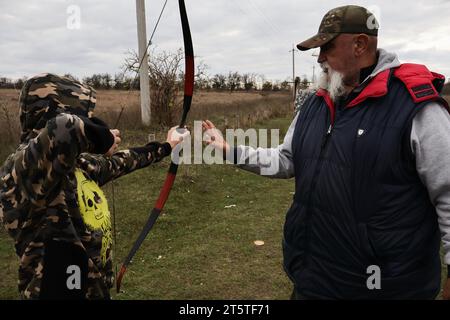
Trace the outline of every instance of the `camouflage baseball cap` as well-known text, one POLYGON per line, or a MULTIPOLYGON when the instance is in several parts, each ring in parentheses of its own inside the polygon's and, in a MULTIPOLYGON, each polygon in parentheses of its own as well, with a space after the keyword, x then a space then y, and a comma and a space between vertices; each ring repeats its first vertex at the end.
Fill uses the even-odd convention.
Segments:
POLYGON ((298 44, 297 47, 299 50, 304 51, 322 46, 332 40, 340 34, 346 33, 355 34, 363 33, 368 35, 377 36, 379 25, 374 15, 364 7, 352 5, 348 5, 335 8, 326 13, 321 22, 318 33, 312 37, 298 44))

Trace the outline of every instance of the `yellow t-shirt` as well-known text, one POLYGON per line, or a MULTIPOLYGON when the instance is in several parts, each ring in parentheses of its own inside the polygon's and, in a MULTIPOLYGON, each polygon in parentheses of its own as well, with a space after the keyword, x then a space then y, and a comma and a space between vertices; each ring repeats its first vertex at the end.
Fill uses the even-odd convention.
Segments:
POLYGON ((87 178, 80 169, 75 169, 75 175, 77 182, 77 194, 80 212, 84 222, 90 231, 101 231, 102 235, 102 240, 101 257, 104 265, 106 262, 106 255, 108 248, 110 248, 112 244, 111 218, 106 198, 103 192, 96 182, 87 178))

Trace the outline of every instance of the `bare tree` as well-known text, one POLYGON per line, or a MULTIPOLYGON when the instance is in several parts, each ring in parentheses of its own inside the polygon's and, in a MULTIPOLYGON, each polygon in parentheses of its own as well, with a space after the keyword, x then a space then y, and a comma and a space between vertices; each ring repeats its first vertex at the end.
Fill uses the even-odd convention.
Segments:
POLYGON ((282 82, 281 82, 280 86, 280 90, 284 91, 288 91, 292 88, 291 87, 290 83, 286 80, 282 82))
POLYGON ((195 89, 209 89, 209 78, 206 72, 209 68, 209 66, 202 61, 200 61, 196 63, 195 79, 195 89))
POLYGON ((220 74, 215 74, 217 75, 214 75, 212 79, 211 78, 213 88, 218 90, 222 90, 227 88, 226 78, 224 75, 220 74))
POLYGON ((6 77, 0 77, 0 88, 13 88, 12 80, 6 77))
POLYGON ((236 90, 239 90, 241 86, 241 75, 237 72, 229 72, 227 79, 228 87, 231 93, 232 92, 236 90))
POLYGON ((104 73, 106 74, 102 74, 102 85, 104 89, 108 89, 108 90, 112 88, 112 80, 113 82, 111 75, 108 73, 104 73))
POLYGON ((276 81, 273 85, 272 87, 272 91, 279 91, 281 90, 281 86, 279 82, 280 81, 276 81))
MULTIPOLYGON (((177 99, 179 91, 181 88, 179 79, 183 78, 183 73, 181 70, 181 62, 184 58, 182 48, 175 53, 170 53, 165 51, 157 52, 154 49, 150 55, 149 66, 149 73, 151 97, 151 101, 152 123, 164 126, 168 126, 173 124, 173 115, 178 110, 181 105, 181 100, 177 99)), ((137 53, 133 51, 129 51, 125 60, 124 67, 126 71, 138 72, 139 63, 140 63, 137 53)))
POLYGON ((262 86, 262 91, 272 91, 273 87, 273 86, 272 82, 268 81, 265 81, 262 86))
POLYGON ((242 80, 244 88, 247 92, 251 90, 256 89, 256 79, 257 75, 254 73, 246 73, 242 75, 242 80))

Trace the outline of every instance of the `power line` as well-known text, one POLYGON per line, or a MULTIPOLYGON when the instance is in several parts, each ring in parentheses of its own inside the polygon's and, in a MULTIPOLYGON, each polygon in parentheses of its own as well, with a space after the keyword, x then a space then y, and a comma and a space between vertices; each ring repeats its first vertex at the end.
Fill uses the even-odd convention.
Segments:
MULTIPOLYGON (((261 29, 267 29, 265 30, 271 29, 270 32, 264 32, 260 33, 269 41, 270 41, 274 40, 270 38, 269 33, 274 34, 272 35, 278 36, 281 32, 277 32, 273 26, 273 24, 271 25, 269 20, 266 24, 264 21, 259 21, 258 25, 259 24, 261 25, 261 29), (269 26, 269 28, 266 27, 269 26)), ((263 20, 268 20, 267 17, 265 19, 262 13, 256 8, 253 8, 256 10, 253 10, 250 8, 245 9, 245 8, 241 6, 239 0, 233 0, 234 4, 235 2, 235 7, 237 7, 242 14, 248 19, 248 17, 252 15, 252 13, 257 12, 262 18, 263 16, 263 20)))
POLYGON ((254 8, 257 13, 263 18, 275 34, 280 34, 281 32, 280 30, 266 14, 251 0, 249 0, 250 5, 254 8))
POLYGON ((152 42, 153 37, 158 26, 162 15, 164 11, 167 4, 168 0, 166 0, 161 11, 154 28, 153 30, 147 46, 147 50, 148 48, 148 46, 151 45, 151 40, 152 42))

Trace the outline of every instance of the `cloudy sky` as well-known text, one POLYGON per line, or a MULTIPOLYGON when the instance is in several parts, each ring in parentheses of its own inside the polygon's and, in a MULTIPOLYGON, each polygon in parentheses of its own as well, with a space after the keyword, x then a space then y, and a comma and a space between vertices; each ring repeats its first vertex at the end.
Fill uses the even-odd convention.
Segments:
MULTIPOLYGON (((450 77, 450 0, 409 1, 405 0, 360 1, 248 0, 186 0, 187 8, 197 61, 201 60, 209 66, 208 74, 235 72, 264 74, 266 78, 273 80, 288 80, 292 74, 292 46, 316 33, 322 17, 331 8, 346 4, 357 4, 370 8, 380 21, 379 46, 397 53, 401 61, 424 63, 431 69, 450 77)), ((136 13, 134 0, 22 0, 18 1, 0 0, 0 76, 18 78, 42 72, 69 73, 81 77, 95 73, 119 73, 126 51, 130 49, 137 50, 136 13), (77 9, 80 14, 80 24, 78 29, 74 19, 77 9)), ((159 50, 173 51, 183 46, 177 0, 169 0, 152 44, 159 50)), ((297 75, 311 78, 316 59, 311 52, 297 52, 295 54, 297 75)), ((165 0, 146 0, 147 33, 149 37, 165 0)))

